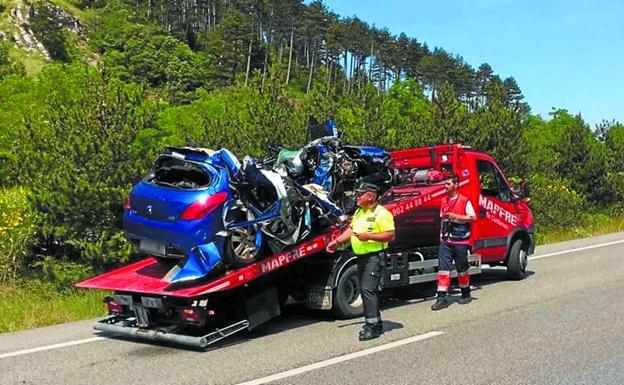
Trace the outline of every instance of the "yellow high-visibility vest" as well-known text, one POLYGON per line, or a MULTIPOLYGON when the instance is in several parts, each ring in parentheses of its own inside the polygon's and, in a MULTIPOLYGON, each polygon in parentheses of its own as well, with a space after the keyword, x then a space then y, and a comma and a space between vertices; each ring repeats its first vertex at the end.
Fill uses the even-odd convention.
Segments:
POLYGON ((383 250, 388 247, 388 243, 371 240, 360 241, 355 234, 364 233, 381 233, 395 230, 394 219, 391 213, 382 206, 378 204, 374 208, 366 210, 362 208, 358 208, 354 214, 352 221, 350 225, 354 235, 351 236, 351 245, 353 252, 357 255, 362 255, 383 250))

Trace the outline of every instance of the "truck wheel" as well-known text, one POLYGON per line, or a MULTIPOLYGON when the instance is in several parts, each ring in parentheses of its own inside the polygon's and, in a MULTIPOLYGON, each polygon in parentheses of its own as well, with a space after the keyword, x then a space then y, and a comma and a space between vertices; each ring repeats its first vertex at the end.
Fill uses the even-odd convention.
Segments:
POLYGON ((333 304, 332 308, 334 313, 337 317, 347 319, 362 316, 363 312, 363 304, 360 292, 360 285, 357 270, 357 265, 353 264, 344 270, 339 278, 333 299, 333 304))
POLYGON ((509 279, 514 280, 521 280, 525 278, 525 274, 528 261, 528 253, 522 247, 522 240, 516 239, 512 245, 510 250, 509 255, 507 262, 507 271, 509 279))

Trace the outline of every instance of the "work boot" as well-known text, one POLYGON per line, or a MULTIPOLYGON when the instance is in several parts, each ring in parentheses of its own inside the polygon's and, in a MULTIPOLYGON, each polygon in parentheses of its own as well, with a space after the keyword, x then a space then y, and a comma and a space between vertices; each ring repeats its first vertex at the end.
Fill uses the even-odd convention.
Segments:
POLYGON ((431 306, 431 310, 435 311, 440 310, 448 306, 447 296, 445 292, 438 292, 438 295, 435 303, 431 306))
POLYGON ((375 324, 365 324, 365 325, 359 335, 359 340, 364 341, 371 340, 379 337, 383 332, 383 324, 381 321, 375 324))
POLYGON ((462 305, 468 304, 472 301, 471 292, 469 287, 465 288, 461 288, 461 297, 458 303, 462 305))
POLYGON ((376 323, 365 323, 359 333, 361 335, 363 335, 367 329, 374 328, 379 329, 377 330, 381 333, 379 334, 383 334, 383 321, 380 321, 376 323))

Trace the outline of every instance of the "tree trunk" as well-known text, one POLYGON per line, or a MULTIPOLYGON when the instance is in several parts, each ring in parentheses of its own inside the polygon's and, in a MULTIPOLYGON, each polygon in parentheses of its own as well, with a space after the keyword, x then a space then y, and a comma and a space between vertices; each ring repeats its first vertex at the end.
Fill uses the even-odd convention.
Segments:
POLYGON ((373 52, 374 45, 373 47, 374 43, 372 40, 371 43, 370 60, 368 72, 369 81, 373 82, 372 81, 372 73, 373 60, 374 50, 373 52))
POLYGON ((268 55, 269 45, 268 43, 265 47, 265 54, 263 66, 263 73, 262 78, 261 91, 263 91, 267 73, 268 61, 268 55))
POLYGON ((292 26, 291 29, 290 45, 289 52, 289 57, 287 73, 286 81, 286 85, 288 85, 289 84, 291 68, 292 60, 293 43, 294 39, 294 26, 292 26))
POLYGON ((355 54, 353 52, 349 61, 350 63, 349 75, 348 90, 349 94, 351 93, 353 80, 354 68, 354 58, 355 54))
POLYGON ((352 54, 351 58, 350 59, 350 79, 354 79, 353 78, 356 72, 355 69, 355 67, 357 63, 355 54, 352 54))
POLYGON ((329 54, 328 57, 328 73, 327 82, 326 93, 326 97, 328 97, 330 90, 331 86, 331 82, 333 67, 333 62, 329 60, 329 54))
POLYGON ((345 48, 344 55, 344 72, 343 89, 343 93, 347 86, 347 79, 348 75, 347 68, 347 56, 348 52, 345 48))
POLYGON ((308 93, 311 87, 313 75, 314 67, 315 54, 315 50, 312 51, 312 56, 310 66, 308 82, 306 91, 306 95, 308 93))
POLYGON ((213 19, 213 24, 212 22, 213 28, 216 27, 217 21, 216 7, 216 3, 213 3, 212 11, 213 19))
POLYGON ((308 47, 308 43, 306 39, 304 42, 304 54, 306 61, 306 68, 310 68, 308 47))
POLYGON ((245 86, 247 86, 250 72, 251 55, 252 51, 252 43, 253 45, 252 39, 250 39, 249 44, 247 60, 246 72, 245 81, 245 86))
POLYGON ((357 93, 358 97, 360 95, 361 75, 361 71, 360 71, 362 64, 362 60, 359 54, 356 58, 356 68, 355 73, 356 79, 357 93))
POLYGON ((210 4, 208 4, 208 18, 207 16, 208 21, 208 25, 206 29, 209 31, 212 26, 212 7, 211 9, 210 4))

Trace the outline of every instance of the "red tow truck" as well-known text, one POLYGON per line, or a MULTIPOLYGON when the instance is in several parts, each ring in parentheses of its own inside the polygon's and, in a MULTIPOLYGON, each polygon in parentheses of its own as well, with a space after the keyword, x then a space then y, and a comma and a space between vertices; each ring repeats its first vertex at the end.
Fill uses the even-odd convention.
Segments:
MULTIPOLYGON (((110 316, 95 323, 95 330, 156 341, 171 342, 196 348, 204 348, 236 333, 253 329, 281 314, 281 307, 289 296, 297 300, 305 300, 309 308, 333 311, 338 318, 359 317, 363 311, 357 275, 356 258, 347 249, 330 255, 324 251, 327 243, 341 232, 343 225, 337 224, 295 247, 218 277, 182 284, 172 284, 163 278, 168 269, 159 264, 155 258, 148 258, 78 283, 77 287, 115 291, 113 296, 105 299, 110 316)), ((453 172, 460 176, 460 192, 468 197, 478 210, 471 234, 472 252, 469 258, 470 274, 481 273, 481 264, 506 266, 510 279, 524 279, 528 258, 535 248, 535 225, 524 191, 514 192, 493 158, 462 145, 456 144, 404 150, 392 152, 391 170, 404 180, 384 193, 380 201, 395 217, 396 239, 383 257, 382 290, 436 280, 440 221, 439 212, 441 197, 446 193, 440 175, 446 172, 453 172)))

